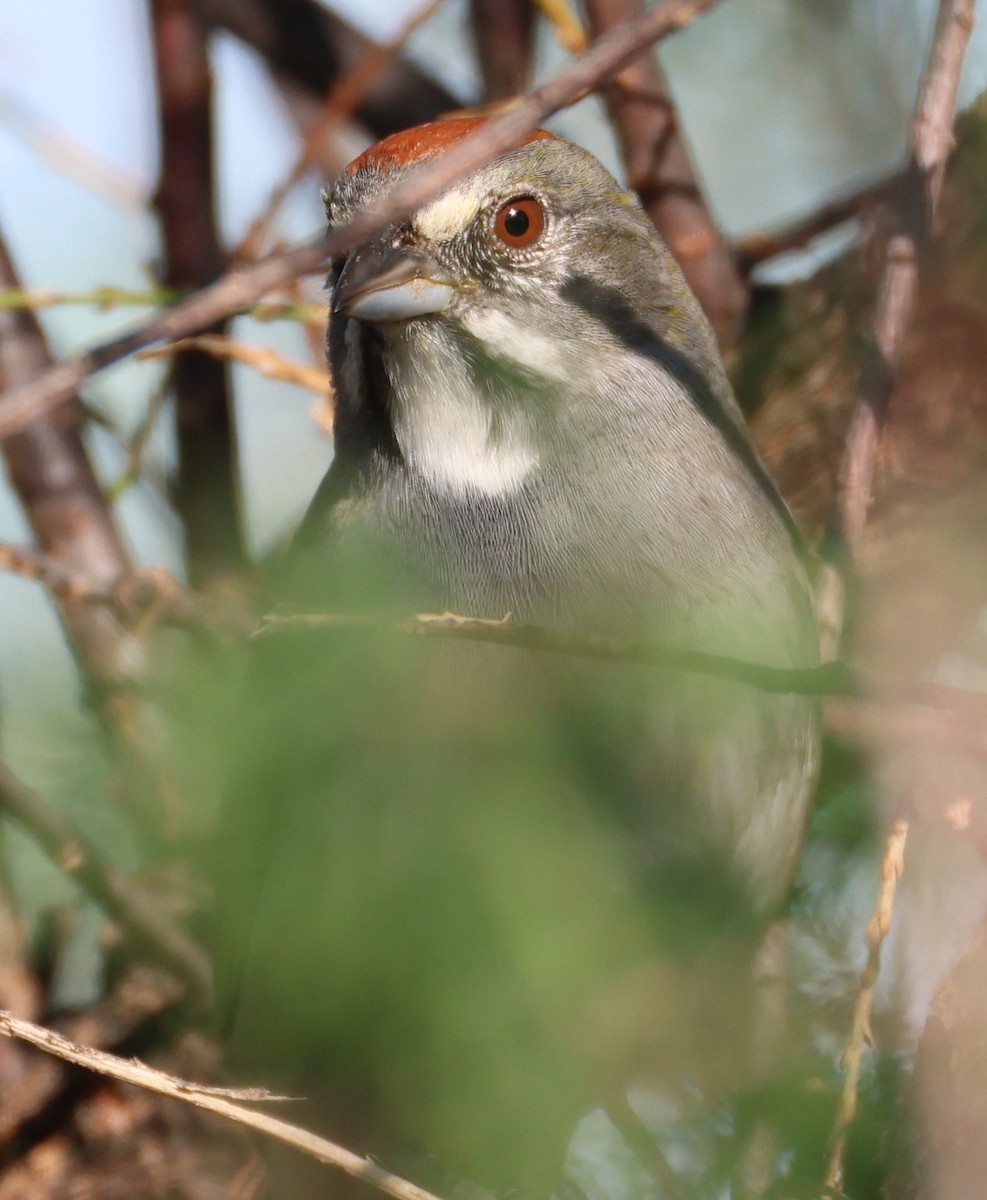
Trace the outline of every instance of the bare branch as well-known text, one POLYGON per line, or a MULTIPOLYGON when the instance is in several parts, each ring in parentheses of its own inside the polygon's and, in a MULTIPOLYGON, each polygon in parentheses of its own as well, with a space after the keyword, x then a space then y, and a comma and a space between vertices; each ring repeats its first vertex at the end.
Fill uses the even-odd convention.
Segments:
POLYGON ((533 0, 543 15, 552 25, 559 43, 573 54, 582 53, 588 46, 589 40, 571 0, 533 0))
MULTIPOLYGON (((212 86, 205 24, 195 0, 149 0, 160 114, 162 152, 159 183, 155 201, 160 216, 164 254, 164 282, 170 289, 184 289, 207 285, 219 277, 225 263, 216 228, 212 163, 212 86)), ((171 367, 178 454, 174 503, 182 524, 189 577, 198 585, 242 567, 244 556, 238 498, 236 436, 227 369, 223 360, 196 348, 177 354, 171 367)), ((219 321, 210 330, 219 336, 225 332, 225 322, 219 321)))
POLYGON ((933 220, 941 193, 946 166, 954 144, 952 132, 961 72, 967 47, 975 22, 975 0, 945 0, 940 5, 928 63, 913 124, 914 161, 925 177, 933 220))
MULTIPOLYGON (((108 992, 91 1009, 62 1019, 62 1030, 73 1038, 99 1047, 116 1047, 125 1043, 182 1001, 185 990, 173 973, 145 965, 128 967, 108 992)), ((68 1072, 63 1062, 48 1058, 36 1059, 14 1087, 5 1087, 0 1095, 0 1147, 8 1149, 12 1140, 25 1125, 36 1126, 44 1122, 45 1114, 58 1106, 66 1091, 68 1072)))
MULTIPOLYGON (((125 627, 153 622, 218 636, 248 636, 256 627, 256 621, 245 612, 227 602, 221 603, 185 587, 163 567, 150 567, 133 570, 111 583, 104 583, 82 571, 69 569, 49 556, 30 548, 0 543, 0 569, 41 583, 68 606, 91 606, 109 609, 125 627)), ((115 681, 131 682, 127 676, 115 681)))
MULTIPOLYGON (((722 344, 731 344, 736 338, 748 305, 748 291, 737 264, 704 199, 668 87, 653 48, 625 67, 619 77, 602 90, 607 110, 618 137, 629 180, 652 221, 668 245, 722 344)), ((640 15, 645 10, 641 0, 585 0, 585 7, 593 34, 598 35, 640 15)))
POLYGON ((815 238, 850 221, 862 218, 875 209, 896 204, 908 182, 908 177, 899 171, 889 177, 855 190, 831 201, 805 217, 772 231, 750 233, 735 243, 734 249, 743 272, 748 275, 759 264, 782 254, 803 248, 815 238))
POLYGON ((389 624, 372 615, 341 613, 303 613, 267 616, 254 635, 257 639, 285 633, 339 629, 370 630, 519 647, 547 653, 570 655, 607 662, 638 664, 731 680, 773 694, 870 698, 886 703, 928 706, 984 720, 987 716, 987 694, 935 683, 862 672, 838 661, 802 668, 777 667, 646 641, 622 641, 613 637, 570 634, 530 625, 512 624, 509 617, 499 620, 474 618, 446 612, 442 614, 421 613, 389 624))
POLYGON ((212 968, 203 952, 148 893, 134 881, 121 874, 100 855, 68 815, 18 779, 4 764, 0 762, 0 810, 15 819, 34 837, 59 869, 76 880, 87 894, 96 901, 145 949, 161 963, 176 971, 189 986, 198 1001, 209 1002, 212 994, 212 968))
POLYGON ((666 0, 637 19, 611 31, 552 80, 510 106, 436 160, 422 168, 346 226, 250 266, 232 270, 214 284, 158 314, 142 326, 41 373, 29 383, 12 389, 0 398, 0 438, 8 437, 38 414, 64 401, 92 374, 152 343, 195 333, 233 310, 248 306, 268 292, 300 274, 323 270, 327 260, 371 237, 475 169, 510 148, 553 113, 575 102, 621 70, 644 46, 675 33, 714 6, 719 0, 666 0))
MULTIPOLYGON (((27 309, 39 311, 55 307, 77 305, 92 306, 104 311, 117 307, 144 307, 161 308, 182 299, 182 293, 167 289, 137 290, 108 285, 102 285, 84 292, 68 292, 46 289, 0 288, 0 309, 27 309)), ((256 304, 232 310, 229 315, 250 316, 259 321, 290 320, 324 327, 326 319, 326 305, 318 303, 273 302, 256 304)))
POLYGON ((234 1103, 215 1089, 203 1088, 133 1059, 126 1059, 71 1041, 55 1031, 0 1011, 0 1035, 20 1039, 55 1057, 105 1076, 185 1103, 223 1117, 285 1143, 325 1164, 337 1167, 353 1177, 399 1200, 439 1200, 433 1194, 336 1144, 299 1127, 234 1103))
POLYGON ((128 213, 135 214, 140 210, 144 198, 141 178, 123 171, 116 165, 66 134, 22 96, 0 86, 0 125, 15 136, 62 175, 74 179, 84 187, 128 213))
POLYGON ((315 368, 282 355, 270 347, 257 347, 238 342, 228 337, 214 334, 203 334, 173 342, 163 347, 151 348, 139 353, 138 358, 149 359, 165 357, 190 349, 198 349, 222 359, 239 362, 251 366, 266 377, 295 384, 314 392, 322 398, 328 397, 332 391, 329 373, 325 369, 315 368))
POLYGON ((470 0, 470 26, 475 58, 482 82, 482 98, 488 103, 506 100, 530 87, 535 24, 535 11, 532 0, 470 0))
MULTIPOLYGON (((130 562, 83 442, 81 407, 73 393, 60 411, 41 411, 16 434, 0 443, 11 484, 21 503, 38 545, 57 568, 38 576, 45 583, 59 572, 82 572, 99 587, 110 587, 130 572, 130 562)), ((130 644, 111 611, 82 608, 70 602, 64 588, 52 592, 70 645, 104 730, 123 753, 123 763, 132 770, 141 757, 129 734, 130 699, 118 691, 120 663, 133 657, 130 644)), ((0 386, 15 386, 45 371, 51 361, 47 344, 36 316, 27 310, 0 310, 0 386)), ((0 237, 0 286, 16 287, 20 284, 5 245, 0 237)))
POLYGON ((901 346, 914 306, 918 284, 918 253, 929 230, 928 215, 935 212, 941 190, 944 169, 952 144, 952 131, 959 74, 973 22, 974 0, 940 0, 935 32, 913 126, 912 157, 913 185, 899 215, 899 228, 889 240, 874 319, 874 361, 861 380, 861 391, 850 425, 843 464, 840 509, 840 529, 851 550, 858 548, 872 496, 878 449, 899 362, 901 346))
MULTIPOLYGON (((107 606, 131 622, 150 616, 157 621, 221 636, 265 638, 277 635, 309 631, 353 629, 488 643, 610 662, 627 662, 727 679, 771 693, 851 698, 872 701, 878 705, 910 705, 957 714, 973 723, 964 726, 914 723, 904 725, 875 714, 857 732, 883 739, 921 735, 977 755, 987 753, 983 722, 987 717, 987 697, 983 693, 927 681, 919 681, 858 670, 838 660, 807 668, 776 667, 652 642, 627 642, 611 637, 567 634, 545 628, 453 614, 418 614, 390 624, 372 615, 343 613, 267 614, 259 626, 247 611, 219 603, 188 589, 161 567, 137 570, 108 587, 94 582, 81 572, 70 572, 39 552, 0 543, 0 568, 42 582, 74 603, 107 606)), ((834 709, 833 728, 854 735, 856 718, 834 709)))

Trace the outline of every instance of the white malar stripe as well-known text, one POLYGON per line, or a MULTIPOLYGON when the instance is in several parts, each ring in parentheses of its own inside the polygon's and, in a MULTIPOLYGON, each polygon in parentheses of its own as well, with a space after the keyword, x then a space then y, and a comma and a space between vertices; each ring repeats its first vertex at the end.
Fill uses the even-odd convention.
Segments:
POLYGON ((534 332, 499 309, 476 307, 463 315, 463 325, 475 338, 483 343, 493 358, 504 358, 534 376, 541 376, 552 380, 566 382, 570 376, 557 344, 550 338, 534 332))

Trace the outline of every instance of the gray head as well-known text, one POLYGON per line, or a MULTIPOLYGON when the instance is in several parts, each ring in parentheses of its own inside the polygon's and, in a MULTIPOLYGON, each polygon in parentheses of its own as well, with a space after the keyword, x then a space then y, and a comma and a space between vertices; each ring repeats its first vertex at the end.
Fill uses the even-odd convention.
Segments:
MULTIPOLYGON (((678 269, 633 194, 623 189, 591 154, 545 131, 541 131, 418 210, 407 221, 351 253, 335 279, 328 346, 338 391, 337 450, 345 456, 352 445, 401 454, 429 470, 440 470, 435 457, 449 453, 480 482, 509 478, 521 440, 534 440, 542 454, 563 434, 579 395, 598 407, 602 387, 590 385, 596 367, 620 352, 662 349, 666 368, 689 376, 687 390, 697 381, 735 416, 709 329, 678 269), (428 413, 414 412, 417 392, 442 393, 442 381, 476 400, 473 413, 462 402, 441 426, 441 395, 428 413), (494 430, 494 447, 508 448, 498 461, 465 463, 470 421, 494 430), (421 379, 431 363, 435 378, 421 379)), ((479 120, 463 119, 423 126, 385 139, 353 162, 326 201, 331 224, 342 223, 479 125, 479 120)))

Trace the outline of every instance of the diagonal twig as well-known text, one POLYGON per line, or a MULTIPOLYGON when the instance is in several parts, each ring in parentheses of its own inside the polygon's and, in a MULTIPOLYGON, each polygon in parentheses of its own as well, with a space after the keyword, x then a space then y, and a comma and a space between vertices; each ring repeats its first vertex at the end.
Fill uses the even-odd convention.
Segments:
POLYGON ((167 357, 186 349, 198 349, 220 358, 250 366, 266 377, 295 384, 315 393, 323 398, 329 397, 332 390, 330 377, 327 371, 290 359, 271 348, 254 346, 215 334, 202 334, 173 342, 162 347, 150 348, 137 354, 140 360, 167 357))
POLYGON ((394 63, 409 40, 425 23, 431 19, 447 0, 427 0, 424 6, 413 11, 390 40, 381 44, 371 43, 350 69, 343 74, 328 92, 295 160, 283 180, 274 188, 257 217, 230 256, 235 260, 248 260, 256 258, 265 242, 269 229, 292 191, 319 162, 322 147, 334 129, 352 115, 383 73, 394 63))
MULTIPOLYGON (((320 0, 199 0, 212 27, 222 27, 249 46, 263 59, 276 81, 319 102, 361 58, 374 49, 373 42, 320 0)), ((362 95, 355 113, 360 125, 379 138, 406 127, 435 119, 441 113, 457 107, 461 100, 407 58, 392 59, 385 70, 375 76, 371 89, 362 95)))
MULTIPOLYGON (((222 1090, 203 1088, 133 1059, 127 1059, 71 1041, 55 1031, 16 1017, 0 1009, 0 1035, 24 1041, 55 1057, 105 1076, 185 1103, 223 1117, 285 1143, 325 1164, 337 1167, 353 1177, 399 1200, 439 1200, 433 1194, 369 1160, 300 1127, 233 1102, 222 1090)), ((265 1094, 254 1093, 253 1099, 272 1099, 265 1094)))
MULTIPOLYGON (((29 547, 0 543, 0 570, 40 583, 63 603, 74 608, 84 606, 109 609, 125 627, 137 625, 149 617, 184 629, 208 632, 217 635, 249 635, 257 623, 240 609, 204 596, 185 586, 163 567, 150 567, 131 570, 114 581, 107 583, 83 571, 72 569, 48 555, 29 547)), ((133 679, 121 672, 120 680, 131 683, 133 679)))
POLYGON ((30 833, 60 870, 76 880, 86 893, 98 903, 132 936, 161 963, 176 971, 190 987, 197 1000, 208 1003, 212 994, 212 969, 208 958, 152 896, 133 880, 123 875, 104 859, 67 814, 24 783, 0 762, 0 812, 10 816, 30 833))
POLYGON ((509 149, 552 114, 582 98, 618 72, 646 46, 676 32, 716 5, 720 0, 667 0, 639 17, 610 31, 554 78, 516 102, 427 166, 421 168, 346 226, 251 265, 231 270, 214 284, 159 313, 135 329, 65 361, 0 397, 0 438, 7 437, 38 414, 66 400, 89 376, 153 343, 197 332, 228 312, 251 304, 268 292, 301 274, 323 270, 328 260, 376 234, 487 161, 509 149))

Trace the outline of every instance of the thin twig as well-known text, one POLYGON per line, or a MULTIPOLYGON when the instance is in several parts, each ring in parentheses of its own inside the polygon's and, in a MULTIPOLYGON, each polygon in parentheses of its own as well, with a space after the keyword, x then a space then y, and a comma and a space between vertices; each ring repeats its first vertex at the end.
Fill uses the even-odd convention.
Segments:
POLYGON ((132 936, 161 963, 176 971, 191 988, 199 1001, 208 1002, 212 994, 212 968, 207 957, 152 896, 133 880, 123 875, 104 859, 67 814, 21 781, 4 764, 0 762, 0 811, 12 817, 29 832, 59 869, 76 880, 86 893, 98 903, 132 936))
POLYGON ((860 1072, 865 1046, 872 1044, 871 1019, 875 990, 880 968, 881 949, 890 929, 896 890, 904 865, 904 851, 909 827, 907 818, 899 813, 892 821, 881 870, 881 883, 875 911, 866 931, 868 954, 860 979, 853 1015, 851 1033, 843 1059, 844 1079, 837 1116, 830 1144, 824 1187, 831 1198, 833 1194, 842 1195, 845 1151, 848 1131, 857 1113, 860 1072))
MULTIPOLYGON (((337 1167, 353 1177, 399 1200, 439 1200, 432 1193, 388 1171, 377 1164, 302 1128, 235 1103, 214 1088, 203 1088, 133 1059, 126 1059, 69 1040, 55 1031, 0 1011, 0 1035, 20 1039, 55 1057, 108 1077, 197 1107, 279 1140, 324 1163, 337 1167)), ((254 1094, 255 1099, 272 1099, 265 1094, 254 1094)))
POLYGON ((347 70, 326 95, 320 111, 304 139, 299 153, 284 179, 273 190, 264 206, 231 256, 231 260, 248 260, 256 258, 277 215, 290 193, 319 161, 321 148, 333 130, 355 112, 360 103, 399 55, 410 38, 433 17, 447 0, 429 0, 426 4, 412 12, 389 41, 381 44, 370 43, 359 59, 347 70))
MULTIPOLYGON (((130 559, 84 442, 82 410, 74 391, 60 411, 41 410, 0 447, 12 488, 21 503, 41 552, 68 573, 83 572, 99 586, 111 587, 132 571, 130 559)), ((66 602, 64 591, 54 591, 54 601, 85 686, 88 701, 114 751, 121 778, 120 792, 134 809, 148 793, 147 780, 156 776, 139 736, 134 692, 120 685, 125 675, 135 673, 139 664, 138 647, 111 611, 66 602)), ((34 312, 0 310, 0 386, 15 387, 43 374, 52 361, 46 338, 34 312)), ((0 285, 13 289, 20 283, 13 263, 0 236, 0 285)))
POLYGON ((6 88, 0 88, 0 126, 17 137, 36 154, 62 175, 75 180, 94 194, 100 196, 128 214, 137 215, 144 200, 144 187, 140 178, 122 170, 111 161, 95 153, 84 144, 73 139, 21 96, 6 88))
POLYGON ((849 192, 830 201, 806 216, 771 231, 747 233, 734 244, 734 250, 743 273, 749 274, 758 265, 780 255, 804 248, 816 238, 854 220, 859 220, 875 209, 893 205, 907 183, 907 176, 900 171, 892 175, 849 192))
POLYGON ((967 47, 975 22, 975 0, 944 0, 940 5, 928 64, 913 124, 914 161, 925 176, 933 223, 941 194, 946 166, 954 145, 952 132, 961 72, 967 47))
POLYGON ((150 618, 159 623, 217 635, 249 635, 256 627, 256 621, 248 614, 226 602, 222 603, 188 589, 163 567, 150 567, 133 570, 108 584, 82 572, 67 568, 51 557, 32 548, 0 543, 0 569, 40 583, 67 605, 108 608, 126 627, 142 624, 150 618))
MULTIPOLYGON (((881 704, 910 705, 957 714, 978 723, 974 726, 931 730, 935 740, 951 739, 973 752, 984 752, 982 720, 987 719, 987 694, 930 681, 914 680, 862 671, 838 660, 806 668, 777 667, 646 641, 623 641, 613 637, 569 634, 541 627, 453 614, 417 614, 392 623, 368 614, 322 613, 267 614, 258 626, 249 613, 212 600, 184 586, 162 567, 137 570, 111 586, 98 584, 81 573, 70 572, 36 550, 0 543, 0 568, 43 583, 74 603, 108 606, 131 623, 149 613, 160 622, 185 628, 259 639, 307 631, 353 629, 500 645, 616 663, 626 662, 732 680, 769 693, 862 699, 881 704)), ((853 734, 853 719, 843 714, 833 725, 840 732, 853 734)), ((885 722, 864 732, 887 738, 896 734, 885 722)), ((900 736, 911 736, 918 728, 910 725, 900 736)))
POLYGON ((861 391, 850 425, 843 464, 840 503, 840 529, 849 547, 855 551, 862 535, 873 490, 879 444, 899 362, 902 343, 913 311, 918 287, 918 255, 938 205, 945 167, 953 142, 952 130, 960 71, 973 22, 975 0, 940 0, 934 36, 913 124, 912 151, 913 184, 899 215, 899 229, 889 239, 874 319, 873 337, 876 359, 861 381, 861 391))
POLYGON ((40 583, 54 595, 70 604, 93 603, 108 606, 112 604, 114 586, 78 571, 71 570, 59 561, 33 548, 15 546, 3 542, 0 546, 0 570, 40 583))
MULTIPOLYGON (((109 989, 96 1003, 85 1010, 64 1017, 58 1022, 64 1035, 101 1048, 117 1048, 135 1038, 183 1001, 186 989, 173 972, 145 964, 129 964, 109 989)), ((12 1141, 25 1126, 45 1127, 48 1117, 62 1108, 71 1073, 62 1062, 51 1058, 35 1059, 14 1086, 5 1087, 0 1095, 0 1146, 9 1151, 12 1141)))
MULTIPOLYGON (((270 69, 275 81, 287 95, 302 93, 309 102, 320 103, 341 77, 371 50, 374 43, 321 0, 200 0, 204 11, 211 24, 224 28, 251 47, 270 69)), ((438 115, 458 107, 457 97, 408 58, 399 56, 374 78, 372 89, 362 97, 355 114, 359 125, 379 139, 406 127, 437 119, 438 115)))
POLYGON ((533 0, 548 22, 553 26, 559 43, 571 53, 583 53, 589 44, 587 33, 573 5, 570 0, 533 0))
MULTIPOLYGON (((146 290, 137 290, 108 285, 102 285, 87 291, 69 292, 46 289, 0 288, 0 309, 28 309, 39 311, 54 307, 69 306, 92 306, 104 311, 119 307, 144 307, 161 308, 179 301, 186 293, 177 290, 162 288, 146 290)), ((282 319, 324 325, 326 317, 326 306, 320 303, 272 303, 257 303, 231 312, 231 316, 250 316, 259 321, 264 322, 282 319)))
MULTIPOLYGON (((903 341, 914 309, 918 286, 918 257, 939 201, 945 165, 952 145, 952 130, 960 70, 972 25, 974 0, 940 0, 935 31, 913 126, 911 169, 898 215, 899 226, 889 239, 874 318, 873 337, 876 358, 862 380, 857 405, 851 420, 842 468, 839 513, 841 533, 852 553, 858 552, 872 496, 881 434, 895 381, 903 341)), ((867 930, 868 958, 861 976, 844 1063, 844 1081, 831 1140, 824 1182, 824 1195, 842 1194, 848 1131, 856 1116, 862 1055, 871 1035, 870 1019, 880 966, 881 948, 890 927, 896 886, 902 870, 909 822, 900 812, 893 819, 888 837, 877 907, 867 930)), ((841 622, 840 583, 834 570, 821 600, 837 630, 841 622)))
POLYGON ((332 390, 329 372, 288 358, 269 347, 250 346, 227 336, 204 334, 183 339, 139 352, 138 359, 149 359, 166 357, 186 349, 199 349, 220 358, 245 364, 269 378, 298 385, 324 398, 329 396, 332 390))
POLYGON ((114 503, 145 475, 144 466, 145 450, 169 397, 169 382, 166 375, 160 379, 149 397, 144 411, 136 427, 126 440, 120 437, 126 456, 125 466, 117 478, 106 485, 106 495, 114 503))
POLYGON ((342 613, 269 614, 253 636, 260 639, 284 633, 339 629, 350 629, 479 642, 617 663, 631 663, 731 680, 771 694, 873 698, 885 703, 925 706, 987 719, 987 694, 941 684, 862 672, 836 660, 812 667, 778 667, 646 641, 624 641, 611 637, 565 633, 541 627, 511 623, 509 618, 497 620, 468 617, 451 613, 436 614, 422 613, 391 623, 371 615, 342 613))
POLYGON ((159 313, 141 326, 42 372, 29 383, 10 389, 0 400, 0 438, 6 438, 40 413, 66 400, 89 376, 155 342, 186 336, 209 326, 223 315, 256 302, 262 296, 300 274, 319 271, 332 258, 375 235, 486 162, 505 152, 552 114, 584 97, 618 72, 646 46, 677 32, 717 4, 720 0, 667 0, 633 21, 612 30, 554 78, 516 102, 432 162, 417 171, 347 225, 246 267, 231 270, 214 284, 159 313))

